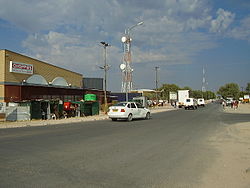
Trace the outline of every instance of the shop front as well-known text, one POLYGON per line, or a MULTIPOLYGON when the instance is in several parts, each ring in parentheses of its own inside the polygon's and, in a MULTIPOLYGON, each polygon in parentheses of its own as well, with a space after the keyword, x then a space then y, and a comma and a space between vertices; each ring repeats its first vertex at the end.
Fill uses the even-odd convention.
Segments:
MULTIPOLYGON (((92 93, 96 95, 96 101, 99 106, 103 101, 103 90, 93 89, 88 89, 83 87, 83 76, 80 74, 31 58, 8 50, 0 50, 0 100, 1 106, 6 106, 5 108, 1 107, 1 109, 6 109, 11 105, 13 105, 14 111, 18 111, 16 106, 23 106, 22 109, 30 110, 30 119, 42 119, 61 118, 65 112, 63 106, 65 102, 70 102, 76 104, 84 101, 84 95, 92 93), (27 109, 23 107, 28 105, 27 109)), ((84 110, 86 114, 87 108, 85 104, 84 110)), ((90 115, 97 112, 91 112, 90 115)))

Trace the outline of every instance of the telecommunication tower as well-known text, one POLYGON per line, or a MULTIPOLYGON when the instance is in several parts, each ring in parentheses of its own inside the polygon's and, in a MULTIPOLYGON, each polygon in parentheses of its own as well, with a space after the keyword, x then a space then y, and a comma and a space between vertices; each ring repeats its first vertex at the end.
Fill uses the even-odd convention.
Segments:
POLYGON ((143 24, 143 22, 140 22, 125 30, 125 34, 121 39, 122 42, 124 47, 122 48, 124 49, 123 62, 120 66, 120 68, 122 72, 122 83, 121 92, 127 93, 126 94, 126 101, 128 101, 128 94, 132 89, 133 88, 132 77, 133 70, 131 67, 131 45, 132 39, 130 36, 130 31, 134 28, 143 24))

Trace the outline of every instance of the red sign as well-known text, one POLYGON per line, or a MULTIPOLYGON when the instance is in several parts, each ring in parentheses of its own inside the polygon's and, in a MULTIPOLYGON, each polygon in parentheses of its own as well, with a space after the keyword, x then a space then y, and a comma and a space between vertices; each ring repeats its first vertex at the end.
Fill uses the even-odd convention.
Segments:
POLYGON ((29 64, 22 63, 10 61, 10 72, 25 74, 33 74, 33 65, 29 64))

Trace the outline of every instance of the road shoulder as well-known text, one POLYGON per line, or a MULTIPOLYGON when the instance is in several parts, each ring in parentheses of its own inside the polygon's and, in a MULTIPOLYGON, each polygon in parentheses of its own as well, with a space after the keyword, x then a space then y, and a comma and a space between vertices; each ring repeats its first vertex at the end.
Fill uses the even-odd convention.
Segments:
MULTIPOLYGON (((100 115, 81 117, 76 117, 64 119, 50 120, 36 120, 26 121, 8 122, 0 122, 0 129, 9 128, 28 127, 42 126, 46 126, 60 124, 65 124, 76 123, 93 121, 104 120, 109 119, 107 115, 103 113, 98 114, 100 115)), ((152 114, 167 111, 176 110, 176 108, 175 108, 170 105, 164 105, 166 106, 155 107, 150 109, 152 114)))
MULTIPOLYGON (((230 125, 226 124, 222 124, 222 129, 214 135, 209 138, 207 142, 210 146, 216 150, 217 157, 215 161, 208 170, 203 177, 202 183, 201 187, 205 188, 216 187, 225 187, 229 188, 242 187, 250 187, 250 126, 250 122, 244 122, 242 123, 237 123, 230 125)), ((226 113, 250 114, 250 104, 241 104, 238 109, 235 110, 228 107, 223 111, 226 113)))

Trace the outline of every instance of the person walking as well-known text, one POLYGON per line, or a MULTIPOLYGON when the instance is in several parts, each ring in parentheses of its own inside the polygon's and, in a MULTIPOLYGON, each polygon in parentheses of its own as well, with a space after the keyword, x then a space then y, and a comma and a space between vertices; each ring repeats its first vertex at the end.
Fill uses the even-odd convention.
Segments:
POLYGON ((222 104, 223 109, 225 109, 226 104, 224 100, 223 99, 222 104))

